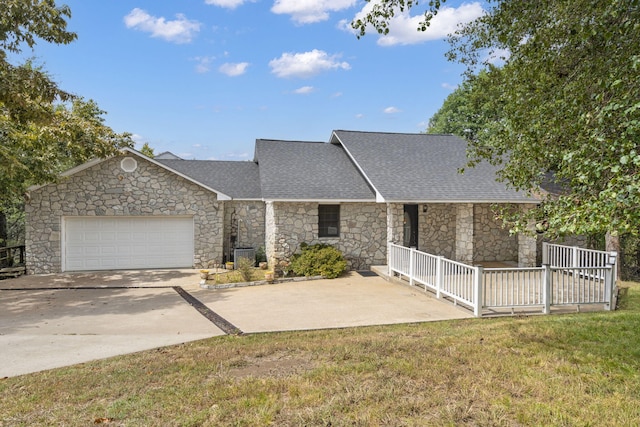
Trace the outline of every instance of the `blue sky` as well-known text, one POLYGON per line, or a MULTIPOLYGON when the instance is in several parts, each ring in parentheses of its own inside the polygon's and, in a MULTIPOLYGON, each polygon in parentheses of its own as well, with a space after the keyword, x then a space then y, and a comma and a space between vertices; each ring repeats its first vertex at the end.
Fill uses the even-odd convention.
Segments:
POLYGON ((461 80, 462 66, 446 61, 444 54, 447 50, 446 36, 458 22, 466 22, 482 13, 482 3, 448 0, 425 34, 415 31, 423 8, 398 15, 385 38, 371 32, 359 40, 347 25, 369 6, 362 0, 127 0, 109 1, 87 0, 57 0, 71 7, 70 30, 78 33, 78 40, 69 45, 57 46, 41 42, 23 56, 33 56, 65 90, 96 101, 106 113, 106 123, 118 132, 132 132, 139 148, 146 141, 158 153, 168 150, 188 159, 251 160, 256 138, 311 141, 327 141, 333 129, 393 132, 420 132, 425 130, 427 121, 461 80))

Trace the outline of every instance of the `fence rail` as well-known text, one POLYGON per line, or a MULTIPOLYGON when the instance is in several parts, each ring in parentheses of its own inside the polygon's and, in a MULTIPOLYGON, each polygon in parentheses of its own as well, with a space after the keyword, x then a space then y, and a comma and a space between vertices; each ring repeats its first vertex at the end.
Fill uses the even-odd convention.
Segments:
POLYGON ((481 316, 483 310, 525 307, 542 307, 543 313, 550 313, 550 306, 569 305, 602 304, 607 309, 613 309, 615 305, 613 298, 615 290, 615 270, 616 254, 554 245, 545 244, 543 257, 545 261, 552 260, 555 265, 546 264, 541 267, 525 268, 483 268, 479 266, 472 266, 398 245, 390 244, 388 254, 388 266, 390 275, 394 273, 407 278, 411 286, 420 286, 435 293, 438 298, 446 297, 471 309, 476 316, 481 316))

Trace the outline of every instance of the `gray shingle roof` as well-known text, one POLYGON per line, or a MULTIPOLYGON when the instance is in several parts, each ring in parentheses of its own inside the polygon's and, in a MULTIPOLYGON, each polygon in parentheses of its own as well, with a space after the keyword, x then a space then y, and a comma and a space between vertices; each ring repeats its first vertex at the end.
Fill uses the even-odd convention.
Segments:
POLYGON ((364 173, 370 183, 387 202, 534 202, 523 194, 510 189, 496 180, 496 168, 485 161, 473 168, 465 168, 465 174, 458 173, 459 168, 464 167, 467 160, 466 154, 467 142, 453 135, 412 134, 363 132, 336 130, 330 142, 337 145, 342 144, 364 173))
POLYGON ((375 201, 375 194, 351 161, 341 146, 320 142, 304 142, 264 140, 256 140, 255 159, 259 165, 263 198, 267 200, 364 200, 375 201))
POLYGON ((260 176, 258 165, 254 162, 244 161, 217 161, 191 160, 157 159, 158 162, 176 171, 213 189, 221 192, 235 199, 261 199, 260 176))

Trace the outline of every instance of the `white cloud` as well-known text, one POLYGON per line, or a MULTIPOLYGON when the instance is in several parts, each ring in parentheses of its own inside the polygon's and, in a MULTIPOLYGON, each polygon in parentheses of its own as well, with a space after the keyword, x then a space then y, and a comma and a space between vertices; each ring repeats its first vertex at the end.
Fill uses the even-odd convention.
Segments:
POLYGON ((443 83, 441 85, 442 88, 450 90, 454 90, 459 86, 451 84, 447 82, 443 83))
POLYGON ((240 63, 226 63, 220 66, 219 69, 220 72, 228 76, 233 77, 241 75, 245 73, 247 68, 250 64, 246 62, 240 63))
POLYGON ((312 86, 304 86, 299 88, 294 91, 295 94, 300 94, 304 95, 309 94, 315 91, 315 88, 312 86))
POLYGON ((215 60, 215 57, 211 56, 206 56, 202 57, 197 57, 193 58, 197 63, 195 68, 197 73, 203 74, 209 72, 211 68, 210 67, 211 63, 215 60))
POLYGON ((188 19, 182 14, 176 14, 177 19, 168 21, 163 17, 155 17, 150 15, 145 11, 139 8, 134 8, 129 14, 124 17, 124 21, 127 28, 132 28, 144 32, 151 33, 151 37, 158 37, 174 43, 189 43, 200 29, 201 24, 197 21, 188 19))
POLYGON ((241 5, 246 1, 244 0, 205 0, 205 4, 212 5, 224 8, 233 9, 241 5))
MULTIPOLYGON (((397 11, 395 16, 389 22, 389 34, 379 37, 377 43, 382 46, 403 45, 417 44, 429 41, 442 39, 455 32, 459 24, 467 23, 485 14, 484 10, 479 2, 464 3, 458 7, 442 7, 432 19, 426 31, 418 31, 419 24, 423 21, 424 17, 422 13, 412 16, 409 11, 402 12, 397 11)), ((363 9, 357 13, 354 19, 361 19, 369 13, 377 2, 371 1, 365 5, 363 9)), ((350 25, 350 21, 342 20, 340 26, 345 30, 354 32, 350 25)), ((368 32, 374 32, 373 28, 369 28, 368 32)))
POLYGON ((341 69, 348 70, 352 67, 346 62, 342 62, 338 61, 339 55, 329 55, 325 52, 320 50, 315 49, 311 51, 302 53, 283 53, 280 58, 274 59, 269 62, 269 65, 276 76, 283 78, 295 77, 302 78, 307 78, 328 70, 341 69))
POLYGON ((354 116, 358 119, 361 119, 365 117, 365 115, 361 113, 359 113, 354 116))
POLYGON ((490 63, 494 65, 499 66, 503 65, 508 58, 512 55, 508 49, 495 49, 487 53, 483 61, 483 62, 490 63))
POLYGON ((330 98, 337 98, 342 96, 344 94, 341 92, 336 92, 330 96, 332 97, 330 98))
POLYGON ((388 107, 383 110, 385 114, 395 114, 401 112, 401 110, 394 106, 389 106, 391 107, 388 107))
POLYGON ((291 15, 291 19, 298 24, 308 24, 327 20, 329 17, 329 13, 346 9, 352 7, 357 2, 354 0, 275 0, 274 4, 270 11, 276 14, 287 14, 291 15))

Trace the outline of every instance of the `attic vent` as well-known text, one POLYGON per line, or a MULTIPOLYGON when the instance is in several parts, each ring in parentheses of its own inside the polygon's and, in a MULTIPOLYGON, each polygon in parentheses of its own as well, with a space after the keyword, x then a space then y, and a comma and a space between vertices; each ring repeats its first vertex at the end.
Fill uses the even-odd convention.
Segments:
POLYGON ((121 169, 126 172, 134 172, 137 168, 137 162, 134 158, 130 157, 127 157, 121 160, 121 169))

